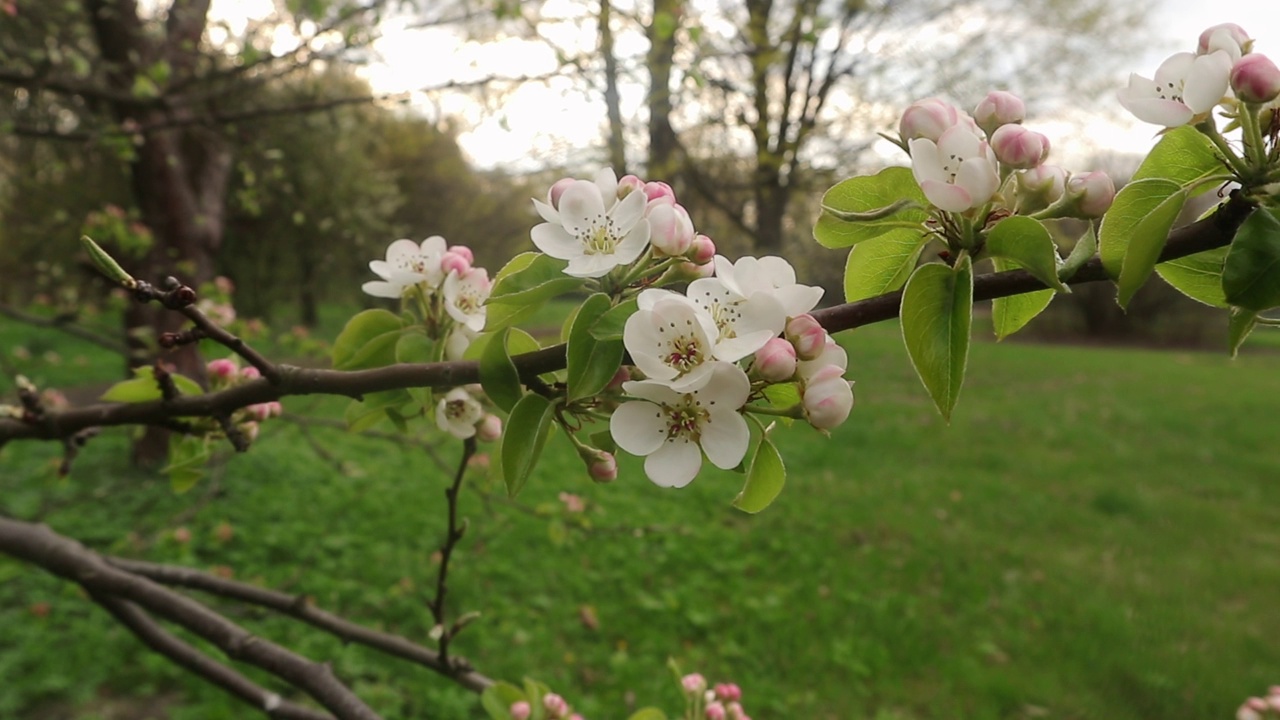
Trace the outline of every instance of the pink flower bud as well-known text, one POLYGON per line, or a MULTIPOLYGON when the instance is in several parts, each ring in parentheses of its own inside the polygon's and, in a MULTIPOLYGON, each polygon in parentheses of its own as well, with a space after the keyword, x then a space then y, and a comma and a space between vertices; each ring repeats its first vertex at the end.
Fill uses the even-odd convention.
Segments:
POLYGON ((253 380, 262 377, 260 372, 255 366, 246 366, 240 370, 240 375, 243 380, 253 380))
POLYGON ((492 442, 497 440, 501 436, 503 426, 502 421, 498 416, 491 414, 486 414, 476 426, 476 436, 479 441, 486 442, 492 442))
POLYGON ((585 501, 579 496, 565 492, 560 492, 558 498, 564 505, 567 512, 574 513, 581 513, 585 511, 586 505, 585 501))
POLYGON ((247 421, 239 425, 240 430, 250 442, 256 441, 259 434, 260 427, 258 423, 254 421, 247 421))
POLYGON ((653 203, 657 201, 665 203, 669 202, 674 204, 675 198, 673 189, 665 182, 656 181, 645 183, 643 188, 649 203, 653 203))
POLYGON ((713 702, 708 704, 705 710, 705 715, 708 720, 726 720, 726 712, 724 706, 719 702, 713 702))
POLYGON ((742 694, 740 687, 736 684, 732 683, 718 683, 715 687, 715 693, 718 698, 727 702, 735 702, 740 701, 742 694))
POLYGON ((235 376, 239 368, 235 361, 229 358, 223 358, 210 361, 207 366, 207 371, 210 376, 222 380, 228 380, 235 376))
POLYGON ((1246 702, 1239 707, 1236 714, 1236 720, 1262 720, 1263 716, 1262 714, 1250 706, 1248 702, 1246 702))
POLYGON ((912 139, 925 138, 936 142, 945 131, 960 122, 960 111, 949 103, 938 98, 928 98, 911 104, 904 112, 899 125, 899 134, 904 143, 912 139))
POLYGON ((566 701, 560 695, 553 693, 547 693, 543 699, 543 705, 553 719, 560 719, 569 713, 569 707, 566 701))
POLYGON ((575 178, 562 178, 554 183, 548 191, 547 203, 558 210, 558 205, 560 198, 566 189, 575 182, 575 178))
POLYGON ((1280 70, 1267 56, 1260 54, 1251 54, 1243 57, 1235 63, 1230 74, 1230 84, 1239 99, 1249 103, 1268 103, 1280 95, 1280 70))
POLYGON ((595 481, 601 483, 611 482, 617 479, 618 473, 616 458, 610 453, 602 451, 595 461, 590 464, 588 469, 590 477, 595 481))
POLYGON ((835 428, 846 420, 852 409, 854 402, 851 385, 843 378, 844 370, 835 364, 819 369, 806 383, 802 401, 806 417, 812 426, 821 430, 829 430, 835 428))
POLYGON ((451 272, 455 272, 460 275, 467 273, 471 268, 471 262, 466 256, 451 249, 442 254, 440 261, 440 267, 442 272, 447 275, 451 272))
POLYGON ((627 175, 618 180, 617 197, 619 200, 623 199, 634 192, 644 192, 645 188, 645 184, 641 179, 634 175, 627 175))
POLYGON ((1048 155, 1050 147, 1049 141, 1045 135, 1028 130, 1017 123, 998 126, 992 135, 990 144, 998 159, 1004 164, 1017 169, 1029 169, 1040 165, 1048 155))
POLYGON ((755 353, 752 368, 753 373, 762 379, 774 383, 785 382, 794 376, 797 363, 797 355, 795 347, 787 340, 783 338, 772 338, 762 348, 755 353))
POLYGON ((685 692, 692 695, 699 695, 705 691, 707 686, 707 681, 701 674, 695 673, 691 673, 681 677, 681 685, 685 692))
POLYGON ((1011 93, 1003 91, 991 91, 977 106, 973 112, 973 117, 978 126, 990 136, 998 128, 1005 125, 1021 123, 1025 117, 1025 104, 1021 99, 1011 93))
POLYGON ((716 248, 714 243, 707 235, 697 234, 694 238, 686 255, 695 265, 703 265, 713 262, 716 252, 716 248))
POLYGON ((585 720, 581 714, 575 713, 568 718, 568 720, 585 720))
POLYGON ((714 276, 715 270, 714 263, 710 262, 699 264, 691 262, 685 262, 677 265, 676 270, 681 280, 690 281, 714 276))
POLYGON ((606 386, 606 390, 617 390, 621 389, 623 383, 632 379, 631 372, 624 366, 619 368, 606 386))
POLYGON ((512 720, 528 720, 532 713, 532 708, 528 702, 523 700, 515 702, 511 705, 509 710, 512 720))
POLYGON ((1197 55, 1204 55, 1221 50, 1229 53, 1233 60, 1237 60, 1251 48, 1252 41, 1247 32, 1239 25, 1232 23, 1224 23, 1212 26, 1203 31, 1199 37, 1197 49, 1197 55))
POLYGON ((797 357, 802 360, 812 360, 817 358, 824 350, 828 336, 825 330, 812 315, 806 314, 788 319, 784 333, 785 337, 795 348, 797 357))
POLYGON ((1097 218, 1102 216, 1110 207, 1115 197, 1116 192, 1113 182, 1105 172, 1095 171, 1071 176, 1066 185, 1066 192, 1069 197, 1076 200, 1079 216, 1085 218, 1097 218))
POLYGON ((1066 173, 1061 167, 1050 165, 1040 165, 1017 174, 1019 207, 1028 212, 1033 212, 1048 206, 1059 199, 1065 191, 1066 173))
POLYGON ((451 252, 462 256, 467 260, 468 264, 474 264, 474 253, 468 246, 462 245, 454 245, 449 247, 448 247, 446 252, 451 252))
POLYGON ((693 225, 686 210, 678 204, 660 204, 651 208, 648 214, 648 219, 651 229, 650 242, 660 256, 677 257, 685 255, 693 244, 695 236, 693 225))

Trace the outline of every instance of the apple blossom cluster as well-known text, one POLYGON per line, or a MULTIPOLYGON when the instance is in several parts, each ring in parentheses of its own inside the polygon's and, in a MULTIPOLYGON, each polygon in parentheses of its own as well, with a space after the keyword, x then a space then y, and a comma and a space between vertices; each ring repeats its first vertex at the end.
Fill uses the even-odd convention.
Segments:
MULTIPOLYGON (((240 367, 236 359, 232 358, 213 359, 207 363, 206 369, 212 391, 222 390, 242 383, 260 378, 262 373, 254 366, 240 367)), ((242 433, 251 441, 255 440, 259 431, 259 423, 283 414, 282 404, 278 400, 249 405, 240 409, 233 417, 233 421, 242 433)))
MULTIPOLYGON (((485 704, 494 720, 529 720, 534 717, 548 720, 584 720, 582 715, 575 713, 564 698, 533 681, 526 681, 524 689, 501 682, 485 691, 485 704)), ((673 718, 680 720, 751 720, 741 705, 742 689, 735 683, 717 683, 712 687, 700 673, 680 674, 676 672, 685 702, 684 711, 673 718)), ((632 717, 667 718, 666 714, 654 708, 646 708, 632 717)))
POLYGON ((672 187, 662 182, 645 182, 631 174, 618 180, 611 168, 602 168, 591 180, 564 178, 553 184, 544 201, 534 199, 534 206, 544 222, 531 229, 531 240, 538 249, 550 257, 567 261, 566 275, 585 278, 602 278, 612 274, 618 287, 640 278, 634 271, 648 270, 651 277, 657 270, 678 269, 687 277, 710 275, 715 246, 709 237, 695 233, 688 211, 676 201, 672 187))
POLYGON ((1201 34, 1195 52, 1178 52, 1163 61, 1151 79, 1131 73, 1128 86, 1116 92, 1119 102, 1140 120, 1169 128, 1198 123, 1208 118, 1211 110, 1222 102, 1234 99, 1247 104, 1266 104, 1280 96, 1280 69, 1265 55, 1251 52, 1254 42, 1240 26, 1228 23, 1212 26, 1201 34))
POLYGON ((711 688, 702 674, 692 673, 681 677, 681 685, 686 697, 687 710, 683 720, 751 720, 741 705, 742 692, 739 686, 733 683, 717 683, 711 688))
POLYGON ((493 286, 485 268, 473 267, 474 256, 469 247, 460 245, 448 246, 442 237, 433 235, 420 243, 405 239, 396 240, 387 248, 385 260, 370 261, 369 267, 381 280, 366 282, 362 287, 364 292, 375 297, 400 299, 412 309, 419 311, 431 339, 444 341, 444 359, 459 360, 466 348, 484 327, 486 314, 485 303, 493 286))
MULTIPOLYGON (((542 708, 546 713, 542 716, 549 720, 584 720, 583 716, 573 712, 566 700, 558 694, 549 692, 543 695, 541 702, 542 708)), ((533 708, 528 700, 521 700, 511 704, 509 711, 512 720, 528 720, 533 714, 533 708)))
POLYGON ((969 214, 978 209, 977 218, 984 221, 997 206, 1022 215, 1036 213, 1043 219, 1058 217, 1100 218, 1110 206, 1115 194, 1114 184, 1104 172, 1070 174, 1059 166, 1046 164, 1051 142, 1043 134, 1024 128, 1025 104, 1018 96, 1002 91, 992 91, 976 106, 972 116, 939 98, 924 99, 909 106, 900 118, 898 144, 910 154, 913 174, 927 200, 937 209, 948 213, 969 214))
POLYGON ((1237 720, 1260 720, 1280 718, 1280 686, 1273 686, 1268 689, 1268 694, 1265 698, 1253 697, 1246 700, 1238 709, 1236 715, 1237 720))
POLYGON ((614 411, 610 421, 611 436, 620 449, 645 458, 645 473, 654 483, 668 487, 684 487, 699 473, 704 455, 716 468, 733 469, 743 461, 750 443, 750 430, 742 412, 772 384, 797 383, 801 400, 794 411, 820 430, 828 430, 845 421, 853 405, 852 388, 843 378, 848 357, 809 313, 822 297, 822 289, 796 283, 794 268, 780 257, 743 257, 734 264, 722 256, 714 257, 714 276, 692 281, 684 293, 648 288, 637 296, 638 310, 627 319, 622 340, 636 368, 645 378, 626 382, 621 387, 630 398, 614 411))

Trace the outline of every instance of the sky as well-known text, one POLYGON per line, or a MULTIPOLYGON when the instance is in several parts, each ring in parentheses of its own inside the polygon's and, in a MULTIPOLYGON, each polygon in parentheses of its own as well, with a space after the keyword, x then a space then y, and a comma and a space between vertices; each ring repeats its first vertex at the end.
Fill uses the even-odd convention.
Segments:
MULTIPOLYGON (((430 116, 461 118, 466 128, 459 136, 459 144, 476 165, 485 168, 528 169, 543 162, 566 163, 603 143, 604 101, 573 90, 567 80, 525 84, 496 105, 487 108, 465 93, 417 92, 423 89, 476 80, 492 73, 532 76, 555 72, 558 65, 554 52, 542 43, 508 39, 488 44, 464 40, 443 29, 408 29, 406 20, 393 20, 385 24, 382 37, 375 46, 379 59, 360 70, 378 93, 412 92, 411 105, 430 116)), ((1259 39, 1254 49, 1275 56, 1280 53, 1280 38, 1267 38, 1267 29, 1280 28, 1280 0, 1158 0, 1149 24, 1153 48, 1132 67, 1116 72, 1116 88, 1126 83, 1129 71, 1149 77, 1168 53, 1194 49, 1200 31, 1220 22, 1236 22, 1259 39)), ((1104 114, 1077 115, 1067 119, 1029 118, 1027 124, 1053 138, 1057 162, 1080 160, 1096 151, 1139 152, 1153 144, 1156 128, 1126 117, 1116 102, 1108 104, 1117 109, 1104 114)), ((270 11, 271 0, 215 0, 213 14, 235 26, 245 17, 270 11)), ((550 28, 551 40, 571 50, 580 42, 594 43, 594 37, 581 38, 572 27, 550 28)), ((632 87, 623 89, 624 117, 641 110, 644 88, 632 87)), ((547 0, 543 15, 572 14, 576 0, 547 0)), ((619 43, 642 42, 635 38, 621 37, 619 43)))

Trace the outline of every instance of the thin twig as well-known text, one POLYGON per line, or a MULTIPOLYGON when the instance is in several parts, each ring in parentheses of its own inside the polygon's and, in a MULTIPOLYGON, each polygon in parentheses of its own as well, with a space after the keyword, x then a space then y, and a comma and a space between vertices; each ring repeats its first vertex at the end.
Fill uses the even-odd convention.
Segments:
POLYGON ((438 634, 438 644, 441 661, 448 666, 452 666, 448 652, 449 644, 456 629, 446 625, 445 607, 448 590, 447 578, 452 554, 455 547, 465 534, 466 520, 459 524, 457 509, 460 489, 465 476, 470 458, 475 454, 477 445, 474 436, 464 440, 463 449, 452 484, 445 491, 447 503, 447 522, 445 538, 441 546, 441 558, 438 571, 435 595, 428 605, 436 625, 432 632, 438 634))

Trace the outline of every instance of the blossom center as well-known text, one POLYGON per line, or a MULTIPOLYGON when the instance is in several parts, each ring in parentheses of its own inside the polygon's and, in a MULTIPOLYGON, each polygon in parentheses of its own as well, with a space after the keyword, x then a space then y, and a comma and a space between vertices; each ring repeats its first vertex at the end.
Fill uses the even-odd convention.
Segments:
POLYGON ((459 420, 468 414, 468 404, 466 400, 450 400, 445 403, 445 413, 448 418, 452 420, 459 420))
POLYGON ((699 342, 695 337, 681 336, 671 341, 665 359, 666 364, 682 372, 686 372, 702 363, 704 359, 699 342))
POLYGON ((662 405, 660 417, 663 417, 667 439, 683 438, 701 443, 701 425, 710 421, 710 413, 691 395, 685 395, 684 400, 677 406, 662 405))
POLYGON ((1169 100, 1181 103, 1183 102, 1184 83, 1175 83, 1171 81, 1164 86, 1156 86, 1156 93, 1159 98, 1165 100, 1169 100))
POLYGON ((617 235, 612 219, 605 217, 600 218, 584 231, 579 231, 579 239, 584 244, 584 255, 606 255, 613 254, 620 241, 617 235))

